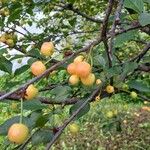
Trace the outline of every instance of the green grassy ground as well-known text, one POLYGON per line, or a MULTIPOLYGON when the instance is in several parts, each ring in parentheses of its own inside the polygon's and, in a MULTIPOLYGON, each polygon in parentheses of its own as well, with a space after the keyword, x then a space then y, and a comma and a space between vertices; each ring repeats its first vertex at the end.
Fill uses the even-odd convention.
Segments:
MULTIPOLYGON (((133 100, 126 96, 121 95, 117 95, 108 99, 104 99, 97 102, 91 103, 91 110, 84 116, 75 122, 81 127, 79 133, 73 136, 68 129, 67 127, 63 134, 55 144, 52 149, 55 150, 106 150, 146 150, 150 150, 150 135, 149 137, 150 129, 150 112, 142 109, 140 109, 144 106, 150 106, 150 102, 145 104, 142 102, 137 100, 133 100)), ((16 110, 13 110, 10 102, 6 104, 0 104, 1 109, 0 118, 0 123, 4 122, 8 118, 15 115, 16 110)), ((59 116, 55 117, 55 126, 59 125, 62 120, 64 120, 67 115, 68 109, 65 109, 65 113, 60 117, 59 116)), ((36 150, 44 150, 44 145, 38 145, 29 149, 36 150)), ((2 143, 5 137, 0 137, 0 143, 2 143)))

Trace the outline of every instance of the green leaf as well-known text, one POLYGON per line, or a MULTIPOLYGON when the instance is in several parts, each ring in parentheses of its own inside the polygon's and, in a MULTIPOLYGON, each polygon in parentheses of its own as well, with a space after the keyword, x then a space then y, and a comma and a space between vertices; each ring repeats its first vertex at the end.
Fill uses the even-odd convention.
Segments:
POLYGON ((23 105, 24 105, 24 109, 29 110, 33 110, 31 111, 36 110, 40 110, 48 107, 46 105, 41 103, 40 101, 36 100, 28 100, 30 101, 25 101, 23 105))
POLYGON ((55 99, 57 101, 63 101, 64 100, 69 96, 71 89, 69 86, 59 86, 51 90, 51 94, 52 94, 56 96, 55 99))
POLYGON ((12 63, 4 57, 5 56, 0 55, 0 59, 1 61, 0 66, 0 70, 3 70, 1 71, 7 72, 11 74, 12 72, 12 63))
POLYGON ((0 51, 0 55, 1 55, 7 52, 7 49, 5 48, 1 48, 0 51))
POLYGON ((36 123, 36 127, 42 127, 47 123, 49 119, 49 115, 42 115, 37 119, 36 123))
POLYGON ((29 51, 28 54, 39 59, 43 58, 41 55, 39 50, 37 49, 33 49, 29 51))
POLYGON ((126 0, 124 1, 124 5, 127 9, 128 8, 132 9, 138 13, 141 13, 144 9, 144 4, 142 0, 126 0))
POLYGON ((134 39, 137 34, 137 33, 136 29, 135 31, 131 31, 121 34, 117 36, 116 35, 115 43, 115 47, 118 47, 122 45, 126 42, 130 40, 134 39))
POLYGON ((131 81, 128 83, 129 87, 137 90, 143 92, 150 93, 150 88, 145 84, 141 82, 133 80, 134 81, 131 81))
POLYGON ((17 69, 16 68, 14 75, 16 75, 14 76, 19 75, 23 73, 28 70, 30 66, 29 65, 25 65, 21 67, 17 69))
POLYGON ((142 26, 144 26, 150 24, 150 13, 144 12, 145 13, 141 13, 139 17, 139 21, 142 26))
POLYGON ((15 20, 20 18, 20 15, 22 11, 22 8, 18 8, 13 10, 11 15, 9 16, 8 21, 9 22, 11 22, 15 20))
POLYGON ((45 144, 52 140, 53 136, 53 132, 49 130, 44 129, 40 129, 42 130, 37 131, 32 137, 31 141, 33 145, 37 145, 41 143, 45 144))
POLYGON ((106 62, 104 58, 102 56, 98 55, 96 56, 95 56, 93 60, 94 60, 94 65, 96 65, 104 67, 106 66, 106 62))
POLYGON ((138 66, 139 65, 135 62, 129 62, 125 64, 124 63, 123 70, 123 74, 127 74, 134 71, 138 66))
MULTIPOLYGON (((87 113, 90 109, 90 105, 88 102, 83 109, 77 114, 75 119, 78 119, 87 113)), ((80 101, 76 103, 70 108, 70 115, 72 115, 75 111, 79 109, 79 108, 83 103, 85 101, 80 101)))

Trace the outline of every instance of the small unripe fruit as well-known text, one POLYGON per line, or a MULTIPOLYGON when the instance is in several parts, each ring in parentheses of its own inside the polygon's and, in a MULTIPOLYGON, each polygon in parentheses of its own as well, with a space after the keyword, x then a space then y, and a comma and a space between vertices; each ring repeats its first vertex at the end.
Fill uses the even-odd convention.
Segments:
POLYGON ((106 92, 109 93, 109 94, 114 92, 114 87, 110 85, 109 84, 106 88, 106 92))
POLYGON ((28 100, 30 100, 34 98, 38 95, 38 90, 32 83, 31 86, 30 84, 26 90, 26 92, 25 95, 26 93, 25 98, 28 100))
POLYGON ((76 75, 71 75, 69 79, 69 83, 72 85, 77 85, 79 82, 79 77, 76 75))
POLYGON ((134 99, 138 98, 137 97, 137 93, 133 91, 130 93, 130 96, 134 99))
POLYGON ((16 123, 14 124, 9 128, 8 133, 8 139, 12 142, 17 143, 15 144, 20 144, 24 143, 27 139, 29 134, 29 130, 27 126, 23 124, 19 123, 16 123))
POLYGON ((97 85, 101 84, 103 82, 99 79, 97 79, 96 82, 97 85))
POLYGON ((74 63, 79 63, 83 61, 84 60, 84 56, 80 55, 78 56, 74 59, 74 63))
POLYGON ((67 68, 67 72, 72 75, 72 74, 76 74, 76 64, 74 63, 72 63, 68 65, 67 68))
POLYGON ((84 78, 88 76, 91 72, 91 68, 90 64, 84 61, 83 62, 77 63, 76 69, 76 73, 80 78, 84 78))
POLYGON ((81 82, 85 85, 88 86, 92 86, 95 82, 95 75, 92 73, 90 73, 87 77, 83 78, 81 78, 81 82))
POLYGON ((69 125, 69 129, 72 134, 77 134, 79 131, 79 126, 76 124, 74 123, 69 125))
POLYGON ((45 56, 51 56, 53 54, 54 50, 54 46, 52 42, 44 42, 41 47, 41 54, 45 56))
POLYGON ((127 84, 123 84, 122 88, 125 90, 128 90, 129 88, 127 84))
POLYGON ((34 62, 31 66, 31 72, 36 76, 40 75, 46 71, 46 67, 45 66, 41 61, 38 61, 34 62))

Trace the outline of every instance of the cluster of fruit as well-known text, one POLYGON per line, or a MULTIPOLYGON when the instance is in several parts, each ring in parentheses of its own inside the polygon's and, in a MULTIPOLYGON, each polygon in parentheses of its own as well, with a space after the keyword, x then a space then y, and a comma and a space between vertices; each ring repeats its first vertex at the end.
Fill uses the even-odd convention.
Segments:
POLYGON ((81 81, 83 85, 90 86, 94 84, 95 82, 95 76, 92 72, 91 73, 92 69, 91 65, 87 62, 86 61, 82 55, 77 56, 74 60, 73 63, 69 64, 67 67, 67 72, 71 75, 69 79, 69 83, 72 85, 76 85, 81 81))
POLYGON ((0 36, 0 41, 6 44, 11 48, 13 48, 15 44, 17 41, 17 35, 13 33, 5 33, 0 36))

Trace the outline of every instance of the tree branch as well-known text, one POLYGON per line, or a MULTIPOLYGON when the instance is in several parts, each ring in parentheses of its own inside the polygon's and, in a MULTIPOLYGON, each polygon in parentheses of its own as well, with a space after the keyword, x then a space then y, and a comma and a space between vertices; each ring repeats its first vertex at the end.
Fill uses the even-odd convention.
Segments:
MULTIPOLYGON (((102 26, 101 37, 103 41, 107 55, 109 64, 109 67, 113 66, 112 65, 111 60, 112 58, 109 52, 109 49, 107 41, 107 30, 109 17, 111 13, 113 7, 114 1, 115 0, 109 0, 109 1, 105 14, 106 14, 104 19, 103 22, 102 26)), ((110 36, 111 38, 111 35, 110 36)))
POLYGON ((68 4, 62 3, 65 5, 57 5, 57 6, 67 10, 70 10, 79 15, 83 17, 84 18, 85 18, 90 21, 98 23, 102 23, 102 20, 93 18, 94 17, 91 17, 86 14, 82 12, 77 8, 74 8, 72 4, 68 4))
POLYGON ((116 10, 114 19, 110 32, 109 32, 111 37, 110 38, 110 39, 107 52, 108 53, 109 67, 112 67, 113 54, 112 50, 113 52, 113 49, 114 41, 113 41, 115 36, 115 32, 117 24, 120 23, 120 15, 124 0, 120 0, 120 1, 116 10))
POLYGON ((135 61, 135 59, 138 64, 140 61, 148 51, 150 48, 150 42, 148 43, 147 44, 141 52, 142 53, 140 53, 136 56, 129 61, 135 61))
POLYGON ((62 133, 63 131, 70 122, 75 118, 78 113, 80 113, 81 110, 85 107, 88 102, 92 100, 95 95, 99 92, 100 88, 100 87, 96 89, 87 100, 85 100, 81 106, 69 117, 59 129, 59 131, 55 134, 53 138, 50 142, 50 143, 47 144, 46 150, 49 150, 51 147, 59 137, 62 133))

